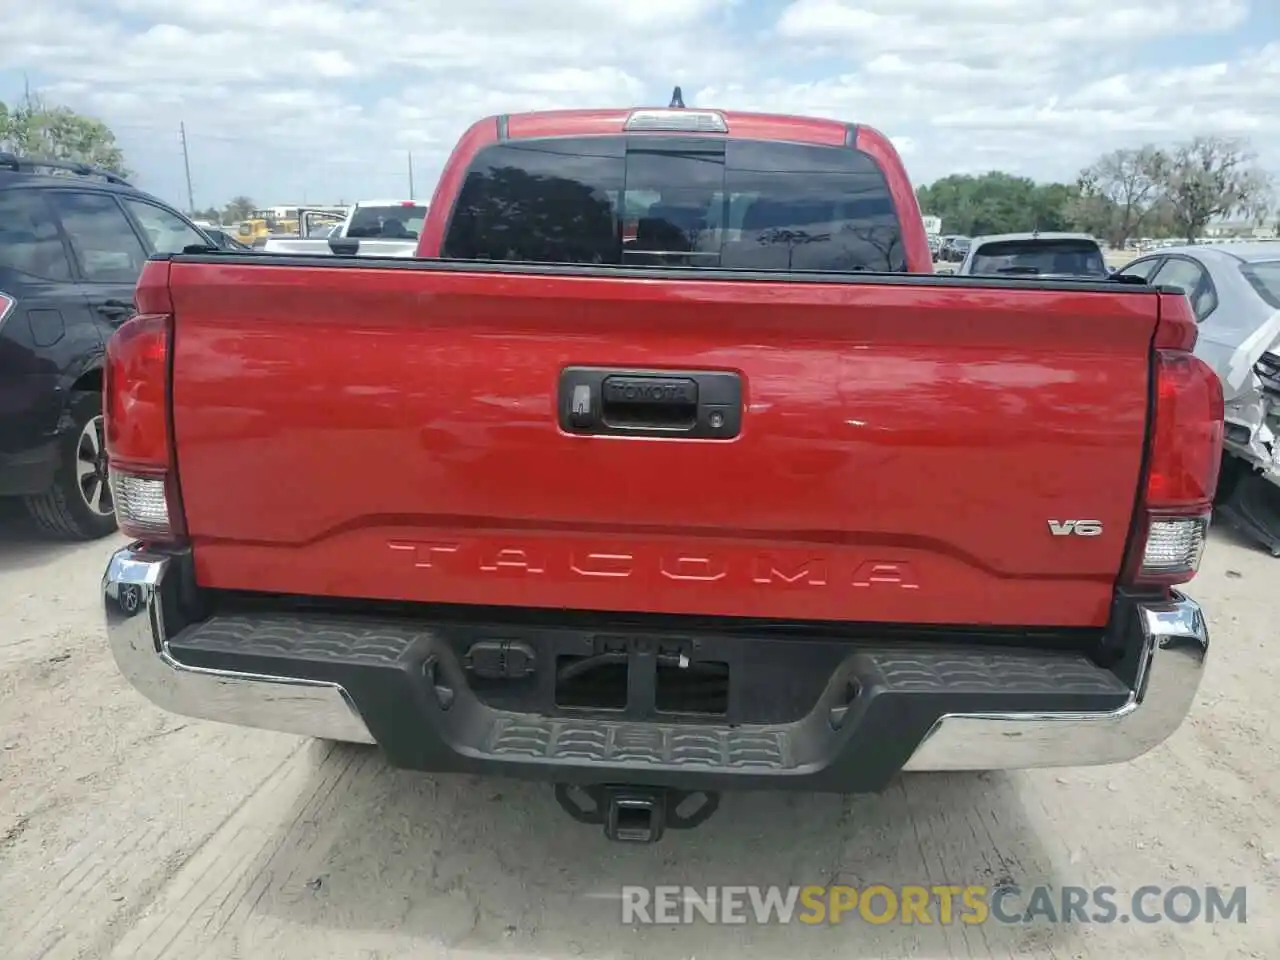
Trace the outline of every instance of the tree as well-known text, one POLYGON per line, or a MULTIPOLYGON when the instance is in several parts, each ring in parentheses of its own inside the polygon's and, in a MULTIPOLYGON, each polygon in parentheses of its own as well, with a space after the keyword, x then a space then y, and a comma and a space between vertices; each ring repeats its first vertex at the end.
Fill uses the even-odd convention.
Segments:
POLYGON ((1129 238, 1135 235, 1163 193, 1163 184, 1169 169, 1169 156, 1150 144, 1139 148, 1116 150, 1101 157, 1092 165, 1081 172, 1078 182, 1079 202, 1074 206, 1073 214, 1079 225, 1106 237, 1113 247, 1121 248, 1129 238))
POLYGON ((1256 156, 1242 139, 1199 136, 1172 149, 1160 180, 1164 197, 1168 202, 1177 234, 1193 242, 1200 238, 1207 224, 1215 218, 1242 215, 1256 221, 1266 216, 1271 200, 1271 177, 1256 165, 1256 156))
POLYGON ((1032 179, 998 171, 992 171, 979 176, 951 175, 919 189, 917 196, 923 212, 941 217, 947 233, 974 235, 1039 230, 1060 230, 1070 226, 1069 206, 1078 193, 1074 187, 1064 184, 1036 184, 1032 179))
POLYGON ((1147 237, 1163 239, 1178 237, 1178 230, 1176 226, 1173 208, 1167 196, 1162 193, 1154 203, 1146 218, 1143 222, 1142 234, 1147 237))
POLYGON ((79 114, 64 106, 48 104, 37 95, 28 92, 15 104, 0 103, 0 149, 27 158, 39 160, 67 160, 87 163, 122 176, 129 176, 122 151, 116 142, 114 134, 101 120, 79 114))
POLYGON ((1258 227, 1274 215, 1271 177, 1256 164, 1256 158, 1244 140, 1202 136, 1166 149, 1151 144, 1112 151, 1082 170, 1075 184, 1043 183, 997 170, 980 175, 950 175, 916 191, 922 212, 941 217, 946 232, 972 235, 1037 230, 1048 231, 1074 229, 1090 233, 1119 248, 1137 235, 1155 238, 1179 236, 1195 242, 1213 219, 1241 217, 1258 227))
POLYGON ((1072 206, 1079 198, 1079 191, 1077 187, 1061 183, 1038 184, 1033 192, 1031 210, 1034 229, 1050 231, 1063 231, 1072 229, 1075 225, 1072 219, 1072 206))
POLYGON ((248 219, 255 208, 254 201, 249 197, 241 195, 232 198, 223 211, 223 222, 233 223, 248 219))
POLYGON ((1065 217, 1072 229, 1090 234, 1096 237, 1107 239, 1108 243, 1114 244, 1116 240, 1115 224, 1117 215, 1114 203, 1106 197, 1077 192, 1069 201, 1064 211, 1065 217))

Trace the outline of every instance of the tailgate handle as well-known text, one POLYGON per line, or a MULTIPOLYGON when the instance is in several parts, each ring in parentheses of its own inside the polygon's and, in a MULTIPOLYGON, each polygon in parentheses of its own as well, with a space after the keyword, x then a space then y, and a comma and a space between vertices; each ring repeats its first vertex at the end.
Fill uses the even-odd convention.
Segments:
POLYGON ((582 367, 566 368, 561 374, 559 404, 561 428, 570 433, 639 437, 659 435, 697 439, 733 439, 740 431, 742 389, 739 374, 722 371, 653 371, 582 367))
POLYGON ((689 430, 696 424, 698 407, 698 385, 694 379, 659 376, 608 376, 602 381, 601 400, 601 419, 607 426, 643 428, 665 430, 689 430))

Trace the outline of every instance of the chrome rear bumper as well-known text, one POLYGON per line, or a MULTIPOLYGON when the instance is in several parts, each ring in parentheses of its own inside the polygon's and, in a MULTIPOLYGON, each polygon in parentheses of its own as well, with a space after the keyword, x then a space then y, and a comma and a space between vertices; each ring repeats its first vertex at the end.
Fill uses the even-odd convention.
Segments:
MULTIPOLYGON (((1141 646, 1135 688, 1124 706, 1103 713, 1060 713, 945 714, 930 728, 902 768, 908 770, 981 770, 1109 764, 1133 759, 1161 743, 1179 727, 1192 705, 1201 680, 1209 644, 1208 630, 1198 604, 1177 594, 1169 602, 1145 605, 1140 611, 1141 646)), ((166 629, 164 584, 172 560, 135 545, 114 553, 102 581, 108 641, 120 671, 131 684, 155 704, 179 715, 342 741, 373 743, 375 738, 346 690, 339 683, 202 668, 179 662, 170 652, 166 629)))
POLYGON ((372 735, 342 687, 332 683, 211 670, 178 663, 169 653, 160 591, 171 561, 166 557, 134 546, 119 550, 111 557, 102 582, 109 645, 121 673, 137 690, 162 709, 185 716, 340 741, 374 743, 372 735))
POLYGON ((947 715, 940 718, 906 764, 905 770, 978 770, 1099 765, 1128 761, 1144 754, 1168 738, 1180 726, 1192 707, 1205 665, 1210 640, 1200 605, 1177 593, 1171 602, 1143 606, 1140 614, 1144 642, 1137 686, 1124 706, 1105 713, 1062 714, 947 715))

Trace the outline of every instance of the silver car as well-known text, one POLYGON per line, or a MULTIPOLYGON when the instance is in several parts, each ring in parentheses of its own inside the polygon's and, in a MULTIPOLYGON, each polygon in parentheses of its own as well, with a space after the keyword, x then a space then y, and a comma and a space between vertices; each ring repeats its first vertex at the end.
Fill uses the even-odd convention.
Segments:
POLYGON ((972 239, 957 273, 961 275, 1020 275, 1044 278, 1066 278, 1105 279, 1110 275, 1101 246, 1091 234, 1033 231, 1029 232, 981 236, 972 239))
POLYGON ((1225 517, 1280 555, 1280 430, 1280 242, 1160 248, 1127 264, 1116 275, 1141 277, 1149 284, 1176 286, 1186 292, 1200 327, 1195 353, 1218 372, 1224 391, 1226 424, 1224 472, 1219 494, 1225 517))

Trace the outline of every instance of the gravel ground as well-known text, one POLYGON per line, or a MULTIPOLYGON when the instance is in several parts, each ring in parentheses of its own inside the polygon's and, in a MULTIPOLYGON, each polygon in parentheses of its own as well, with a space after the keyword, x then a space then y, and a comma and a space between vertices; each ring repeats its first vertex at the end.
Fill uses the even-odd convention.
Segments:
POLYGON ((0 590, 10 613, 0 644, 0 940, 5 958, 434 958, 631 957, 768 960, 785 957, 1226 958, 1280 956, 1275 894, 1280 880, 1280 765, 1275 738, 1277 579, 1280 563, 1218 529, 1192 593, 1207 605, 1214 632, 1211 665, 1194 714, 1171 741, 1135 763, 1109 768, 982 775, 914 775, 879 796, 731 795, 708 825, 650 847, 621 847, 561 814, 548 787, 457 777, 429 777, 388 769, 376 752, 172 717, 150 706, 120 679, 103 641, 97 585, 107 554, 119 540, 76 546, 40 545, 20 530, 0 528, 0 590), (874 926, 858 921, 834 927, 623 927, 616 899, 604 895, 626 883, 992 884, 1001 880, 1028 885, 1111 885, 1126 895, 1142 885, 1248 885, 1248 922, 1187 925, 874 926))

